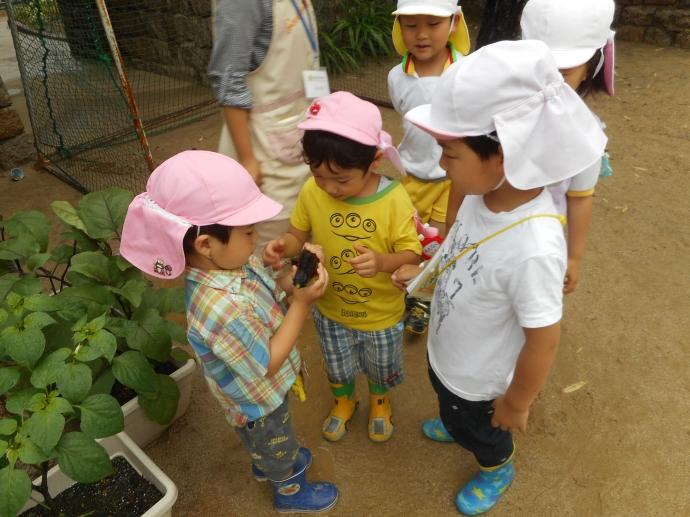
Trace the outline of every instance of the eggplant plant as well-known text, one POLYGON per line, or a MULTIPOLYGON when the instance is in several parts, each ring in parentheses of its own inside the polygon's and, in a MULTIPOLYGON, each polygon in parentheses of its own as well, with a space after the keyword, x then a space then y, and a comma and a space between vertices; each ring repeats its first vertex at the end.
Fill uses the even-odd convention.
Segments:
POLYGON ((63 472, 77 482, 95 482, 114 472, 108 454, 95 440, 123 431, 124 421, 120 403, 110 394, 116 380, 135 391, 149 419, 165 425, 174 419, 180 394, 174 379, 154 371, 154 365, 173 358, 181 362, 191 357, 181 349, 172 347, 173 341, 187 344, 185 327, 165 319, 172 312, 184 313, 183 289, 154 289, 141 272, 116 253, 112 246, 118 243, 127 208, 134 194, 118 187, 85 195, 75 207, 63 200, 50 204, 65 231, 60 236, 65 240, 49 250, 50 221, 39 211, 17 212, 0 222, 0 419, 0 517, 14 517, 36 490, 57 517, 59 513, 48 493, 47 474, 50 460, 56 460, 63 472), (41 486, 32 485, 27 472, 17 467, 17 462, 37 466, 42 473, 41 486))

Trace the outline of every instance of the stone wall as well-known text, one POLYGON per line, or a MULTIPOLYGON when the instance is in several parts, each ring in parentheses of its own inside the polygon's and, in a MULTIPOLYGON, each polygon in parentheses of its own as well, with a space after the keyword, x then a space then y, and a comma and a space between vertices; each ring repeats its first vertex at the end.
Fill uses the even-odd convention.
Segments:
POLYGON ((113 25, 123 57, 133 67, 192 82, 208 85, 207 66, 210 59, 213 42, 211 22, 211 0, 106 0, 113 25))
POLYGON ((690 48, 690 0, 618 0, 615 19, 617 38, 630 41, 643 42, 665 47, 673 45, 690 48))
MULTIPOLYGON (((690 48, 690 0, 617 0, 614 21, 614 28, 617 32, 617 39, 648 43, 660 46, 669 46, 673 45, 690 48)), ((463 11, 470 17, 480 20, 486 0, 461 0, 463 11)))
POLYGON ((8 92, 0 76, 0 170, 8 170, 15 166, 26 162, 36 157, 36 151, 31 141, 28 136, 24 131, 24 127, 19 115, 11 106, 12 102, 8 92))

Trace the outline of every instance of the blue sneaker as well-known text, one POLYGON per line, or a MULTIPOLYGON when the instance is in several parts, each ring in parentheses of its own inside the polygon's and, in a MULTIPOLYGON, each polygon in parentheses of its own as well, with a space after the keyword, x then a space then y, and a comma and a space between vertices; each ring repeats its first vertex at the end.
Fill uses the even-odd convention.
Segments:
POLYGON ((306 482, 306 458, 300 453, 296 462, 293 473, 290 477, 282 480, 269 480, 274 493, 274 508, 280 513, 320 513, 329 510, 335 506, 338 500, 339 494, 337 489, 333 484, 324 482, 306 482))
MULTIPOLYGON (((300 454, 303 456, 306 462, 305 468, 308 468, 312 463, 313 458, 311 452, 306 448, 300 446, 299 451, 294 468, 296 470, 302 467, 298 464, 300 460, 300 454)), ((261 470, 252 463, 252 473, 255 479, 259 482, 263 482, 268 481, 268 479, 262 470, 261 470)))
POLYGON ((422 431, 425 436, 435 441, 442 442, 453 442, 454 440, 449 434, 440 418, 433 418, 425 421, 422 426, 422 431))
POLYGON ((456 506, 460 512, 466 515, 478 515, 484 513, 493 507, 513 481, 515 474, 513 464, 513 455, 511 458, 503 464, 499 466, 491 468, 485 468, 480 466, 479 471, 458 493, 455 499, 456 506))

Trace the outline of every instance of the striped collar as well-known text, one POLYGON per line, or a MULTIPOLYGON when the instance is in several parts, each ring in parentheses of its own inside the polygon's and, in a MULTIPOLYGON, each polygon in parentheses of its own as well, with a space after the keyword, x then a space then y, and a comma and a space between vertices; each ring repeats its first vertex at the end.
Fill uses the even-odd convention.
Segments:
MULTIPOLYGON (((415 68, 412 57, 411 53, 407 51, 404 56, 402 62, 402 68, 405 73, 415 77, 415 68)), ((448 58, 444 66, 444 71, 451 65, 457 61, 457 54, 454 45, 449 41, 446 46, 448 50, 448 58)))

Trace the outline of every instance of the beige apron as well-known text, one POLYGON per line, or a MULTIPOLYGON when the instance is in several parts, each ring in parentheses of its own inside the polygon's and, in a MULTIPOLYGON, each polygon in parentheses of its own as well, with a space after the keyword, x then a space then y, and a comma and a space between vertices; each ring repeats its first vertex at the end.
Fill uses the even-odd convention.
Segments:
MULTIPOLYGON (((301 142, 302 132, 296 125, 306 119, 305 112, 312 102, 305 98, 302 71, 320 69, 304 26, 291 0, 273 0, 273 31, 271 43, 263 63, 246 77, 247 85, 252 95, 253 106, 249 115, 249 125, 254 155, 258 161, 263 175, 262 193, 285 206, 277 218, 286 229, 289 216, 302 186, 310 175, 310 170, 301 157, 301 142)), ((236 151, 226 123, 222 128, 218 152, 236 159, 236 151)), ((309 26, 310 19, 316 41, 316 18, 309 0, 294 0, 302 11, 302 15, 309 26)), ((273 228, 268 233, 260 227, 259 231, 266 240, 278 237, 283 231, 276 235, 263 235, 276 232, 273 228)))

